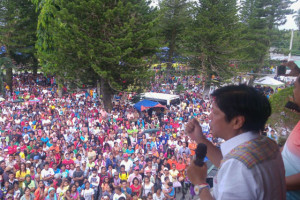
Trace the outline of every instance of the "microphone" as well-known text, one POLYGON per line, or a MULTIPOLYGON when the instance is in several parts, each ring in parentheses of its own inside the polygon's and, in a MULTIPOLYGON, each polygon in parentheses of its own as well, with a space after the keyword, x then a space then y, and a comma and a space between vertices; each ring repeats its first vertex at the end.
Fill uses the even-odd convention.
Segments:
POLYGON ((194 164, 200 167, 202 167, 204 164, 204 158, 206 157, 207 151, 207 146, 205 144, 201 143, 200 142, 197 146, 196 151, 195 149, 196 159, 194 160, 194 164))
POLYGON ((289 101, 288 101, 285 106, 287 108, 291 110, 293 110, 299 113, 300 113, 300 108, 296 103, 289 101))

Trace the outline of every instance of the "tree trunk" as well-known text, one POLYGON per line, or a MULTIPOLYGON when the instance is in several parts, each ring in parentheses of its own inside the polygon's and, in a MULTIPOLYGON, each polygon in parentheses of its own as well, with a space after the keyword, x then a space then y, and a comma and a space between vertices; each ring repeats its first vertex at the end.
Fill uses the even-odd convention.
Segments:
POLYGON ((5 98, 6 95, 3 81, 3 77, 4 77, 2 72, 0 70, 0 94, 5 98))
POLYGON ((212 74, 210 71, 207 75, 205 82, 205 86, 204 89, 203 94, 208 95, 209 95, 210 89, 211 84, 212 82, 211 78, 213 74, 212 74))
POLYGON ((37 63, 34 63, 34 65, 32 67, 33 76, 36 77, 37 75, 38 68, 37 63))
POLYGON ((97 98, 99 98, 101 94, 101 88, 100 84, 101 84, 99 80, 97 80, 97 91, 96 89, 97 94, 97 98))
POLYGON ((57 93, 59 97, 60 98, 61 98, 63 94, 63 89, 62 91, 63 85, 62 84, 58 84, 58 88, 57 93))
POLYGON ((175 47, 176 31, 176 29, 173 29, 172 32, 171 40, 169 44, 168 60, 167 67, 168 70, 172 70, 174 68, 172 67, 174 54, 175 47))
POLYGON ((108 112, 110 112, 112 109, 112 97, 113 93, 111 87, 109 85, 108 81, 106 79, 102 78, 101 79, 101 93, 104 106, 104 109, 108 112))
POLYGON ((256 74, 253 74, 248 83, 249 86, 253 86, 255 80, 258 76, 258 75, 261 71, 262 68, 264 64, 264 60, 265 56, 262 56, 259 61, 259 66, 256 70, 252 71, 256 74))
POLYGON ((58 87, 57 92, 57 93, 60 99, 63 95, 63 84, 64 86, 63 82, 64 83, 60 77, 57 77, 56 79, 56 83, 58 87))
POLYGON ((13 77, 13 69, 10 67, 9 66, 6 70, 6 82, 10 89, 10 92, 12 95, 13 91, 13 79, 12 81, 13 77))

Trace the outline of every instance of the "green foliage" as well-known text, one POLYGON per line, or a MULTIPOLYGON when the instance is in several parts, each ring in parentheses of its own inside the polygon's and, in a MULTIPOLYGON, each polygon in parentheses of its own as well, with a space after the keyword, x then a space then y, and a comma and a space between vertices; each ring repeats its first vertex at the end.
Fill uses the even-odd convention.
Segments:
POLYGON ((182 84, 179 84, 176 88, 176 90, 175 90, 177 94, 179 94, 186 89, 184 87, 182 84))
MULTIPOLYGON (((291 31, 289 30, 278 30, 276 36, 277 34, 277 37, 272 39, 272 47, 274 47, 276 48, 276 52, 286 54, 284 55, 288 55, 290 51, 289 50, 290 45, 291 31)), ((293 55, 300 55, 300 31, 294 31, 293 47, 291 53, 293 55)))
POLYGON ((4 76, 4 72, 11 71, 12 71, 12 69, 16 66, 13 63, 13 62, 10 57, 0 57, 0 95, 1 93, 4 97, 6 95, 4 85, 4 81, 7 81, 8 77, 9 79, 12 77, 4 76))
POLYGON ((195 68, 210 76, 212 73, 216 73, 226 79, 225 75, 231 74, 229 65, 231 61, 235 59, 235 55, 238 49, 239 30, 236 0, 199 0, 193 11, 194 19, 188 33, 186 35, 186 46, 191 59, 191 65, 195 68))
POLYGON ((180 54, 182 49, 183 39, 188 25, 191 21, 190 10, 191 12, 192 4, 187 0, 162 0, 159 4, 160 9, 159 12, 159 20, 158 27, 160 35, 162 38, 162 43, 169 47, 168 58, 168 62, 170 66, 173 58, 175 54, 180 54))
POLYGON ((157 43, 151 30, 155 25, 154 14, 156 12, 149 7, 149 3, 145 1, 129 0, 121 0, 115 1, 105 0, 97 1, 89 0, 59 1, 45 0, 42 1, 34 0, 40 12, 38 26, 38 39, 37 46, 39 58, 44 71, 48 73, 55 74, 61 77, 65 80, 86 83, 90 80, 95 83, 100 77, 108 82, 111 89, 120 90, 125 90, 136 85, 140 85, 146 82, 147 74, 147 64, 145 60, 145 56, 152 55, 157 47, 157 43))
POLYGON ((285 105, 290 99, 293 95, 293 87, 288 87, 288 88, 281 90, 277 93, 271 96, 270 101, 272 109, 272 114, 268 122, 270 125, 279 131, 282 128, 286 128, 290 130, 294 129, 293 128, 299 120, 299 115, 285 108, 285 105))
POLYGON ((262 66, 263 66, 268 53, 271 46, 271 40, 277 36, 275 31, 277 26, 285 24, 286 20, 286 15, 291 14, 293 11, 289 8, 292 2, 293 1, 287 0, 241 0, 241 19, 243 27, 241 44, 243 42, 243 48, 240 52, 240 54, 243 58, 243 60, 249 63, 249 67, 251 65, 255 72, 259 71, 262 66))
POLYGON ((8 53, 9 57, 18 63, 21 63, 25 65, 37 65, 37 61, 35 57, 36 50, 34 48, 36 40, 37 12, 36 14, 35 9, 35 5, 31 1, 27 0, 1 0, 0 3, 1 12, 0 13, 0 44, 5 45, 8 53))

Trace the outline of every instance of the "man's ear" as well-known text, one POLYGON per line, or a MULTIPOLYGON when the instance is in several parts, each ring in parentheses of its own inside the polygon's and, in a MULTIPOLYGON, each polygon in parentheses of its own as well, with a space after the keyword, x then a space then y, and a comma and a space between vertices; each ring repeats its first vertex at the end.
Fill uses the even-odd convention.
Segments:
POLYGON ((245 117, 243 116, 238 116, 234 117, 231 121, 231 123, 233 127, 233 129, 238 130, 242 128, 245 122, 245 117))

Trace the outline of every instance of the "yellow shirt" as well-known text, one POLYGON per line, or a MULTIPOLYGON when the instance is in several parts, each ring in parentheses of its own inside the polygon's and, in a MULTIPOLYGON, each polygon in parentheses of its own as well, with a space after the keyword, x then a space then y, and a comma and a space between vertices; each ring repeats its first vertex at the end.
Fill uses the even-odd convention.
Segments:
POLYGON ((177 177, 179 173, 177 170, 173 170, 173 169, 169 171, 169 173, 172 177, 172 182, 176 182, 177 181, 177 177))
POLYGON ((127 181, 128 177, 128 173, 126 171, 125 173, 121 173, 120 172, 119 177, 122 181, 125 180, 127 181))
MULTIPOLYGON (((26 169, 26 172, 20 172, 20 170, 16 172, 16 177, 17 179, 21 178, 25 178, 26 175, 30 175, 30 170, 28 169, 26 169)), ((23 181, 19 181, 19 187, 22 187, 23 181)))
POLYGON ((25 155, 24 152, 20 152, 20 154, 19 154, 22 159, 25 159, 25 155))

